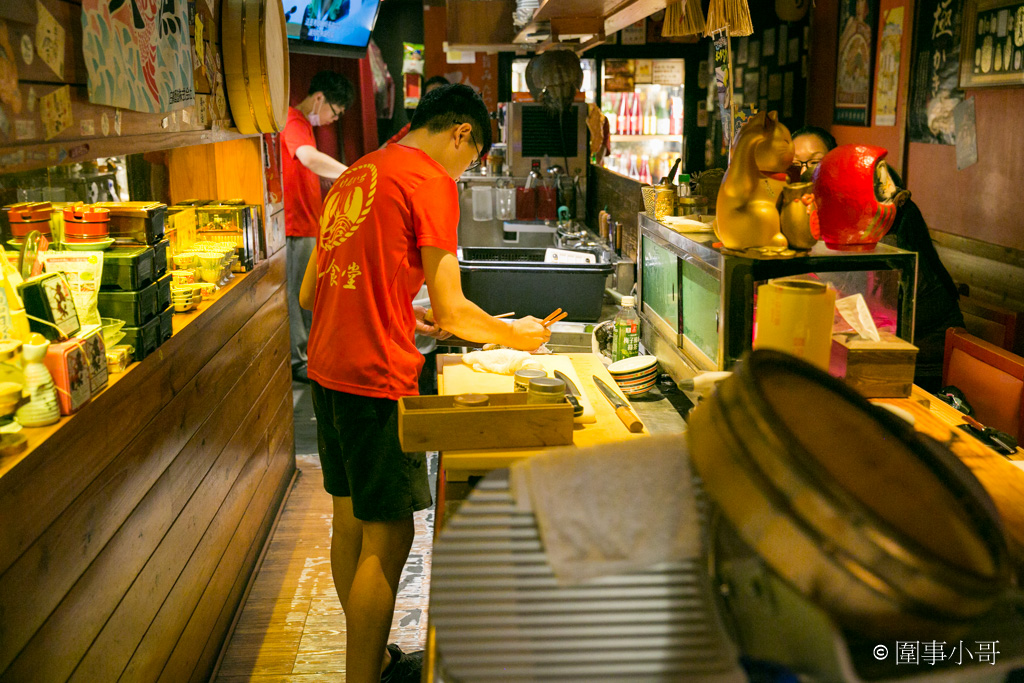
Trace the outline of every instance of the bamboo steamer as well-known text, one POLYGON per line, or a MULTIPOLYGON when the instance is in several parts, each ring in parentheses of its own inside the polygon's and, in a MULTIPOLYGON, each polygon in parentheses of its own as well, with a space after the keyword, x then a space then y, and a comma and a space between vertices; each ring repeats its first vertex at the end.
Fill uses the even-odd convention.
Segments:
POLYGON ((221 42, 224 60, 225 84, 233 118, 239 131, 245 134, 272 133, 281 131, 286 123, 289 98, 289 53, 285 19, 281 0, 222 0, 221 42))
POLYGON ((943 445, 917 434, 906 422, 871 404, 834 377, 793 356, 769 350, 757 350, 748 355, 733 375, 691 412, 688 437, 693 461, 707 492, 737 533, 778 574, 847 629, 877 638, 955 633, 1012 591, 1011 567, 1003 528, 992 501, 967 467, 943 445))

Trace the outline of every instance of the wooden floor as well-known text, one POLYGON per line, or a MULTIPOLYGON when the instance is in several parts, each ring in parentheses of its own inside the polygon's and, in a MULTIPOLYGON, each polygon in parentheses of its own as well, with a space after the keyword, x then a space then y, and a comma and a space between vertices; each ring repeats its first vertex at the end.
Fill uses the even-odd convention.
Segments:
MULTIPOLYGON (((323 490, 319 458, 313 454, 297 457, 299 471, 256 578, 229 641, 215 678, 219 682, 255 681, 261 683, 343 681, 345 669, 345 619, 336 595, 330 570, 331 497, 323 490)), ((426 633, 431 543, 434 512, 432 508, 416 514, 416 538, 401 583, 392 630, 391 642, 397 642, 406 652, 423 649, 426 633)))

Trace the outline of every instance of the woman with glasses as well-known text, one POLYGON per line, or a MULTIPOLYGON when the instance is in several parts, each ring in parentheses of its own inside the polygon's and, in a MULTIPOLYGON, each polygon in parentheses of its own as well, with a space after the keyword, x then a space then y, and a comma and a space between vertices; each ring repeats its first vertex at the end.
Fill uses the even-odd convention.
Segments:
POLYGON ((805 182, 812 180, 813 172, 827 152, 836 147, 836 142, 833 136, 824 129, 812 126, 806 126, 796 131, 792 136, 795 152, 792 177, 796 177, 805 182))

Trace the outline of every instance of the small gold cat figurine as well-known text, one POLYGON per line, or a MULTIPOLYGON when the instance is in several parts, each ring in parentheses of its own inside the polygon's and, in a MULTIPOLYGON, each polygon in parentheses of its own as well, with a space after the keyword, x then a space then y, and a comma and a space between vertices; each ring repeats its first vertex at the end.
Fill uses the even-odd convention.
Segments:
POLYGON ((778 119, 777 112, 758 112, 742 126, 733 145, 731 161, 725 175, 717 198, 715 232, 725 248, 736 251, 752 250, 753 254, 762 253, 769 254, 787 251, 788 242, 780 229, 779 199, 788 178, 787 171, 792 164, 795 152, 790 132, 778 119))

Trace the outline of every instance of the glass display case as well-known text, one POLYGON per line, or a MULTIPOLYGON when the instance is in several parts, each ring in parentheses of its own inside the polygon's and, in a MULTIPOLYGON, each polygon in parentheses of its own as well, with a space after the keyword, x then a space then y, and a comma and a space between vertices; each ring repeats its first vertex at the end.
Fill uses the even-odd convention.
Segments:
POLYGON ((604 159, 604 165, 615 171, 646 183, 657 183, 667 174, 675 160, 683 152, 683 87, 684 59, 609 59, 602 62, 601 97, 600 104, 602 111, 608 119, 611 137, 610 152, 604 159))
MULTIPOLYGON (((639 217, 639 300, 645 346, 660 357, 676 350, 690 371, 728 370, 751 345, 754 336, 757 287, 772 278, 809 274, 836 287, 837 298, 862 293, 877 327, 911 342, 913 338, 917 263, 917 254, 879 243, 871 252, 833 251, 820 242, 805 256, 785 259, 753 259, 721 252, 713 232, 681 234, 641 213, 639 217)), ((672 367, 671 357, 664 365, 672 367)))

